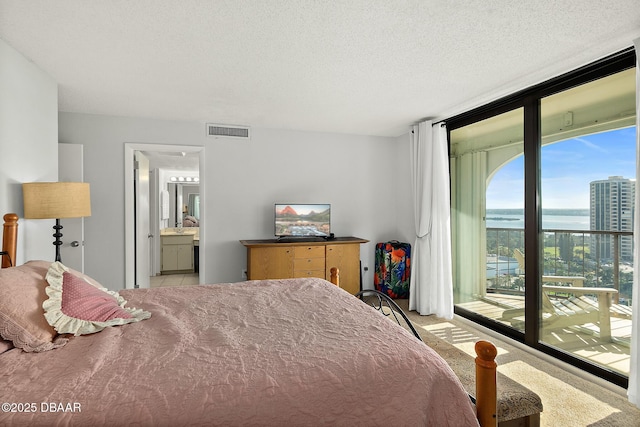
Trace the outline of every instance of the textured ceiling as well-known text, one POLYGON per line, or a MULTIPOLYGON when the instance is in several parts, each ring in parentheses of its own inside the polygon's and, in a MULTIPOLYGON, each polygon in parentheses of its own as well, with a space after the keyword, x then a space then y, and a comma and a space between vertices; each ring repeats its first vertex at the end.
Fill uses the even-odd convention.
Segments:
POLYGON ((592 0, 421 0, 229 0, 135 0, 86 1, 82 0, 0 0, 0 37, 48 73, 59 85, 59 109, 63 111, 331 132, 393 136, 407 132, 411 124, 425 118, 445 118, 632 45, 633 38, 640 37, 640 8, 637 0, 596 1, 592 0))

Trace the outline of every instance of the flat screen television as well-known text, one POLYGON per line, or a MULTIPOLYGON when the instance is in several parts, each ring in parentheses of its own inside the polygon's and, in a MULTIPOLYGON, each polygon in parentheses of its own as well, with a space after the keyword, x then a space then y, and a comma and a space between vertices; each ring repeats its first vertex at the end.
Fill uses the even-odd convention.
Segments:
POLYGON ((275 204, 275 237, 328 237, 331 232, 330 228, 331 204, 275 204))

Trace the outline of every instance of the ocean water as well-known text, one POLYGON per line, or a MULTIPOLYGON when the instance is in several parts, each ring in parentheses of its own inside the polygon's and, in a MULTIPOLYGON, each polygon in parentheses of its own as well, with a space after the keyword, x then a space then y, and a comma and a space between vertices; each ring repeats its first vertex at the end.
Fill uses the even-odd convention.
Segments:
MULTIPOLYGON (((564 211, 559 209, 548 213, 543 212, 542 219, 542 228, 546 230, 552 230, 556 229, 565 230, 575 230, 582 231, 590 229, 590 217, 587 210, 568 210, 564 211)), ((486 223, 486 228, 509 228, 524 229, 524 216, 521 210, 487 210, 486 223)))

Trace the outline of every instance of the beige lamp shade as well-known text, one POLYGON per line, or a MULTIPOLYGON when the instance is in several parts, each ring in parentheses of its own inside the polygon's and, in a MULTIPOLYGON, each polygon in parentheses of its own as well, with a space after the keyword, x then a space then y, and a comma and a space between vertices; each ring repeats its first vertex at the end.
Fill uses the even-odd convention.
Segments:
POLYGON ((90 188, 88 183, 74 182, 35 182, 35 183, 23 183, 24 218, 29 219, 52 219, 85 217, 91 215, 90 196, 90 188))

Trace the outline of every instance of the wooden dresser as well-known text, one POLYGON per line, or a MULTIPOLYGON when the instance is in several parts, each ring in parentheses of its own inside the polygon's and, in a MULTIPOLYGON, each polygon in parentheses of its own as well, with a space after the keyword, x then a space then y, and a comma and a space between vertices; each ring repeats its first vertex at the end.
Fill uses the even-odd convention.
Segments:
POLYGON ((360 244, 369 242, 368 240, 352 237, 338 237, 331 240, 315 242, 304 241, 284 243, 274 239, 262 240, 243 240, 239 241, 247 248, 247 280, 275 279, 307 277, 317 277, 329 280, 331 268, 336 267, 340 272, 340 287, 353 294, 360 292, 360 244))

